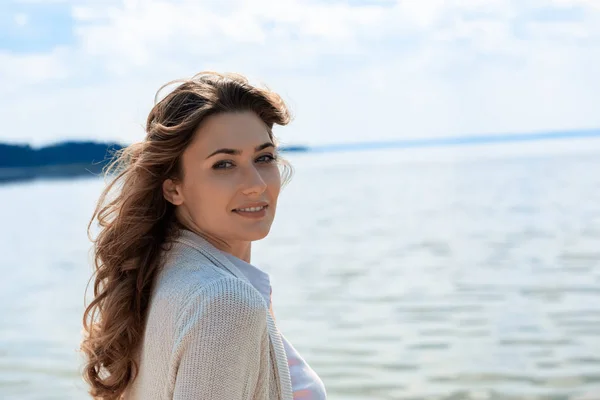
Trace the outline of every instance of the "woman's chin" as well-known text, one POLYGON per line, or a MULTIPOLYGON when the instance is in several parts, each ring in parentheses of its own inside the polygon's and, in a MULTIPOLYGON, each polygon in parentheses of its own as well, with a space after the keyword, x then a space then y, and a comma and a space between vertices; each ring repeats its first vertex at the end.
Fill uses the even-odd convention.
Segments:
POLYGON ((250 233, 249 231, 248 236, 248 241, 256 241, 264 239, 269 233, 270 229, 265 229, 267 230, 255 231, 250 233))
POLYGON ((261 224, 261 226, 257 226, 250 229, 247 227, 239 231, 238 236, 244 239, 240 240, 251 241, 255 241, 264 239, 270 232, 271 224, 261 224))

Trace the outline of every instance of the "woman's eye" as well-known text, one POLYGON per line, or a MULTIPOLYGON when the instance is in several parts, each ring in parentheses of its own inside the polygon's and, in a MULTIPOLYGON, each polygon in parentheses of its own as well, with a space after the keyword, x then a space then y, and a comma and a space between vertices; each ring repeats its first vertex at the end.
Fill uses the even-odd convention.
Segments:
POLYGON ((256 160, 259 162, 268 163, 272 162, 276 160, 276 157, 270 154, 266 154, 266 155, 261 156, 256 160))
POLYGON ((233 166, 233 163, 229 161, 220 161, 213 165, 212 169, 227 169, 233 166))
MULTIPOLYGON (((224 170, 232 168, 234 166, 233 162, 224 160, 216 163, 211 167, 215 170, 224 170)), ((266 154, 262 156, 261 156, 256 159, 256 162, 267 164, 274 162, 277 159, 276 156, 270 154, 266 154)))

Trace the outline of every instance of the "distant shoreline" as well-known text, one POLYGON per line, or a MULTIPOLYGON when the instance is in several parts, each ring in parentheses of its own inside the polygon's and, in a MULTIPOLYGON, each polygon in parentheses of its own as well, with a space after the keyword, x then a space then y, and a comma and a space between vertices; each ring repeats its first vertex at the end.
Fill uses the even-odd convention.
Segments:
MULTIPOLYGON (((51 178, 88 177, 101 175, 104 167, 110 162, 115 151, 122 149, 123 145, 115 143, 80 142, 63 142, 37 149, 27 145, 0 144, 0 183, 23 181, 44 178, 51 178)), ((285 152, 309 152, 314 153, 356 151, 387 149, 463 146, 504 143, 511 143, 565 139, 600 138, 600 129, 594 130, 569 130, 549 132, 493 135, 478 135, 371 142, 328 144, 315 146, 297 145, 281 146, 280 151, 285 152)))
POLYGON ((0 168, 0 184, 12 182, 28 181, 38 179, 60 179, 67 178, 101 176, 103 165, 99 167, 97 164, 79 163, 77 164, 70 164, 34 167, 4 167, 0 168))

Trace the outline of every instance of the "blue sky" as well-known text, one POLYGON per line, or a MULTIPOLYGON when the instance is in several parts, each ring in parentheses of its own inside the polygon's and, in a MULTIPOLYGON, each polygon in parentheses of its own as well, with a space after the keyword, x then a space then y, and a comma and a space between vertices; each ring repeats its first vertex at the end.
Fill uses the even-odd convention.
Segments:
POLYGON ((75 46, 75 38, 73 34, 74 21, 71 15, 71 8, 68 3, 48 4, 22 3, 4 0, 8 4, 2 6, 2 14, 0 14, 0 48, 5 52, 22 55, 47 52, 58 46, 75 46))
POLYGON ((600 128, 600 3, 596 0, 393 0, 348 1, 262 0, 159 1, 151 0, 0 0, 0 117, 3 121, 0 141, 41 144, 67 139, 117 140, 125 143, 143 139, 142 126, 160 84, 206 69, 241 72, 283 94, 296 116, 291 126, 276 131, 284 142, 314 144, 573 129, 600 128))

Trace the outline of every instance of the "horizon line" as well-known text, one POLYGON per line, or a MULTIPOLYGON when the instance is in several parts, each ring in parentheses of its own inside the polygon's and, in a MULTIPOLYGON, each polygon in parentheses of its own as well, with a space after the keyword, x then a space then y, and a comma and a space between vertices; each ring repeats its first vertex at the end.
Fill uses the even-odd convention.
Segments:
MULTIPOLYGON (((587 129, 585 130, 565 130, 548 132, 534 133, 496 134, 485 134, 427 138, 419 139, 406 139, 379 141, 360 142, 348 143, 336 143, 307 146, 308 151, 323 152, 328 151, 351 150, 383 149, 386 148, 410 148, 444 146, 471 145, 482 144, 536 141, 556 140, 561 139, 600 138, 600 129, 587 129)), ((302 145, 290 145, 290 147, 299 147, 302 145)))
MULTIPOLYGON (((297 143, 282 144, 280 147, 284 150, 288 148, 311 152, 318 152, 348 150, 362 150, 392 148, 410 148, 485 144, 551 140, 589 138, 600 137, 600 129, 577 129, 573 130, 566 130, 531 133, 482 134, 441 137, 415 138, 374 141, 368 141, 316 144, 312 145, 297 143)), ((92 139, 67 139, 49 143, 44 145, 36 146, 26 143, 13 143, 0 141, 1 145, 28 146, 35 150, 63 144, 93 143, 98 144, 114 144, 125 147, 130 144, 122 144, 113 140, 101 141, 96 141, 92 139)))

